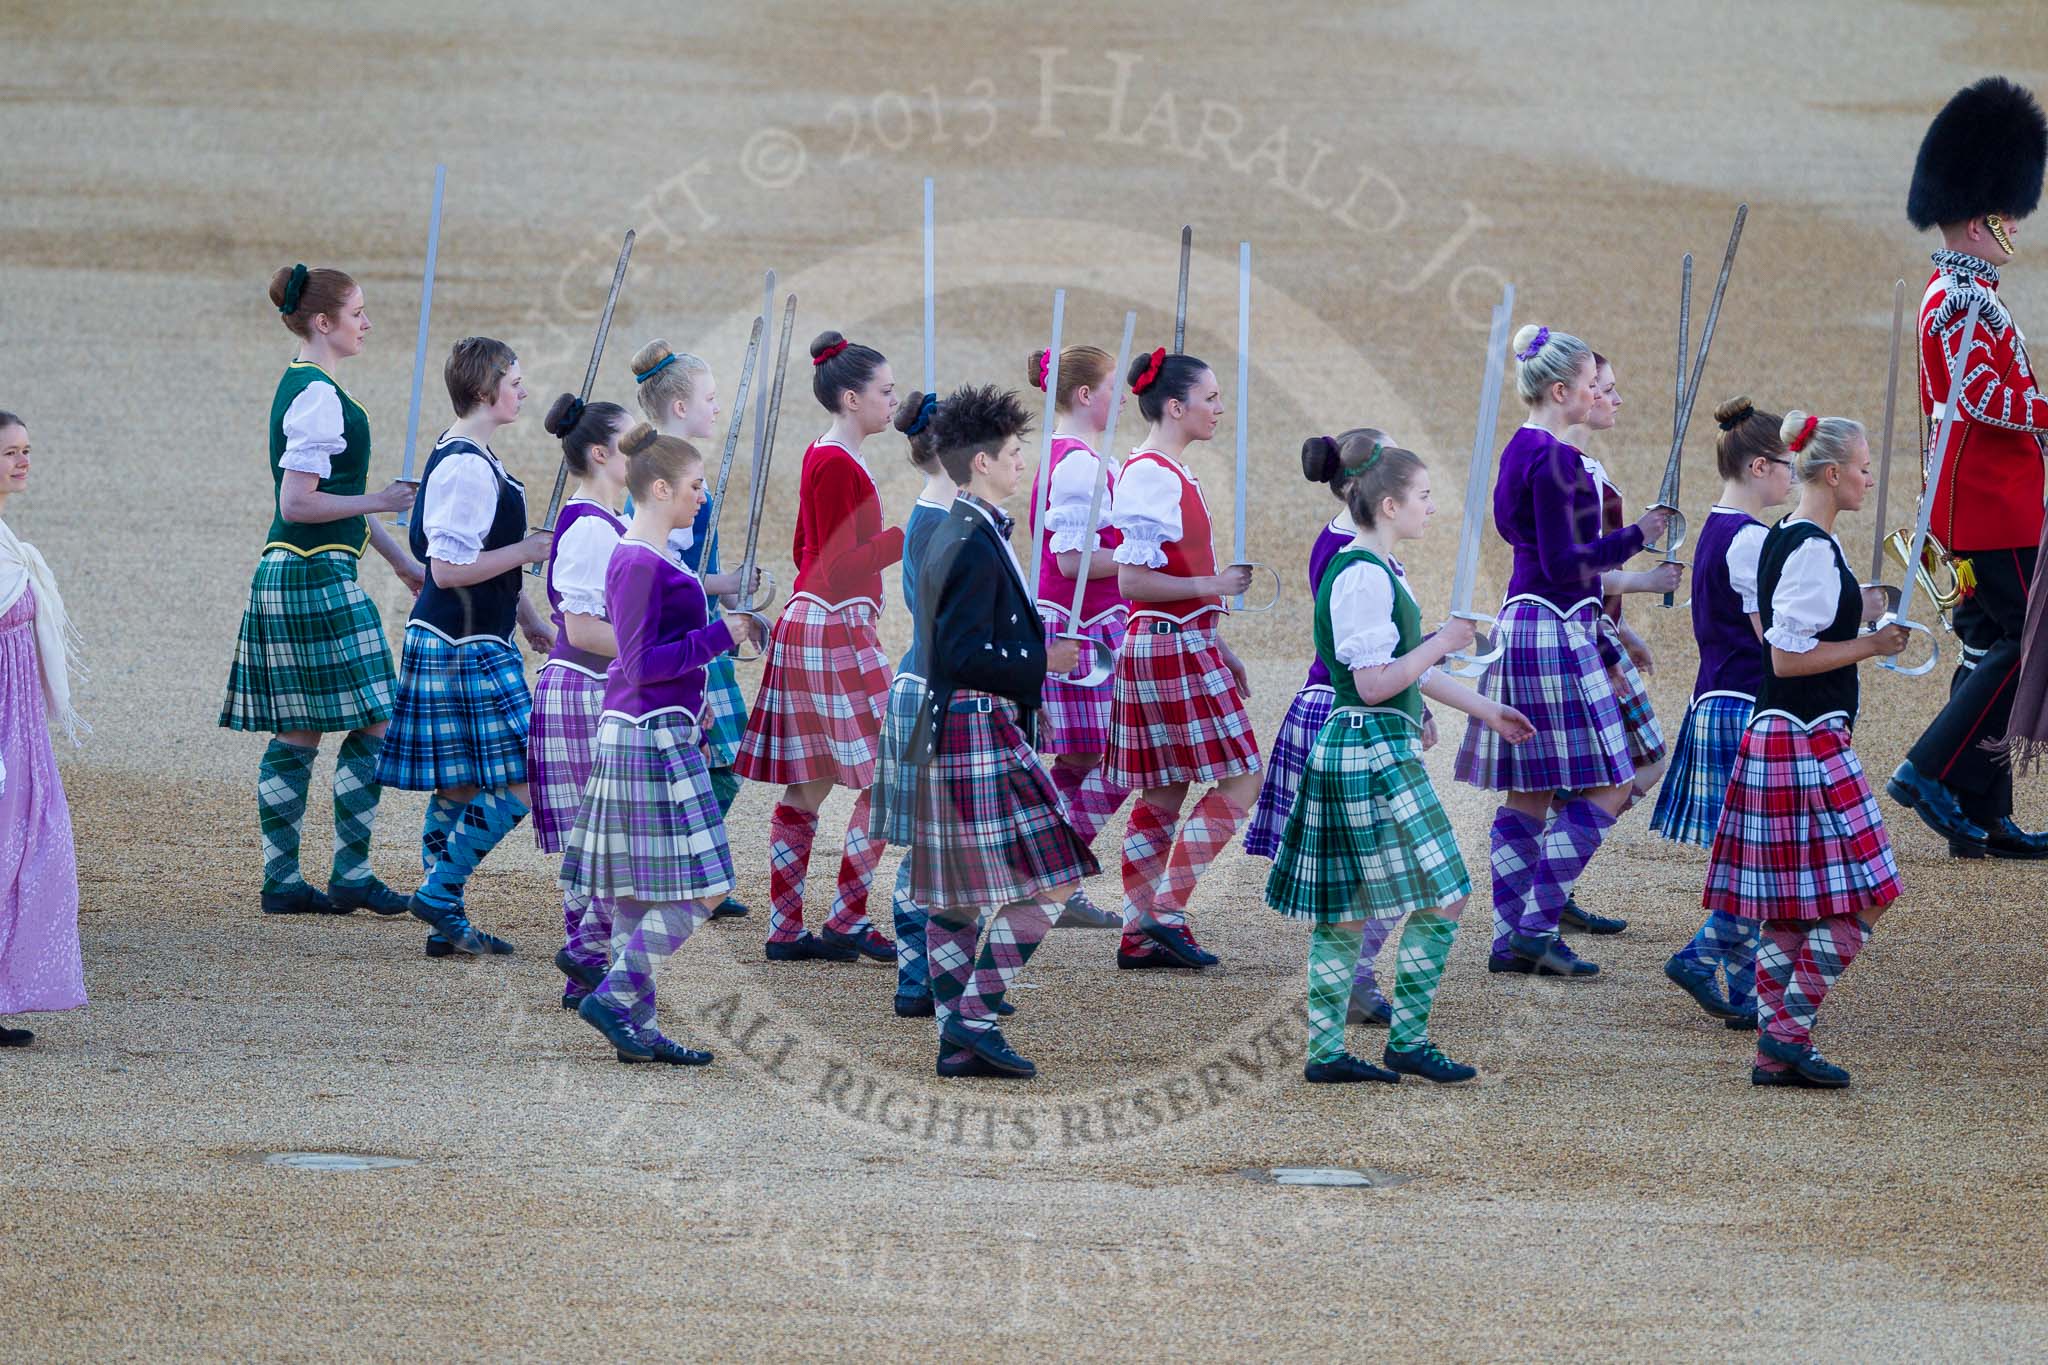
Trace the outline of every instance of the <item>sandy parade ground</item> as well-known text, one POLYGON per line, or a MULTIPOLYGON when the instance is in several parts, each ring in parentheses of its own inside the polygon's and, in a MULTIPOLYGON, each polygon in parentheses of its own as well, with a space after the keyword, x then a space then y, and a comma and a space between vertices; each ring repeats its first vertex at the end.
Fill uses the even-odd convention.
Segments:
MULTIPOLYGON (((1168 340, 1178 227, 1196 233, 1188 350, 1235 374, 1237 242, 1254 250, 1250 552, 1287 581, 1279 609, 1229 624, 1268 743, 1311 655, 1301 565, 1332 500, 1297 474, 1302 436, 1373 422, 1431 459, 1441 517, 1412 566, 1427 618, 1445 610, 1489 307, 1512 280, 1517 318, 1579 332, 1615 360, 1628 407, 1599 454, 1639 503, 1654 494, 1668 443, 1679 254, 1699 257, 1698 319, 1738 201, 1751 210, 1689 444, 1684 503, 1696 520, 1713 494, 1710 405, 1730 393, 1880 423, 1893 279, 1917 298, 1932 243, 1904 223, 1905 184, 1925 122, 1956 87, 1989 70, 2048 85, 2048 35, 2027 3, 1362 4, 862 5, 39 3, 0 10, 0 402, 33 428, 37 475, 8 522, 47 554, 87 641, 89 741, 61 754, 77 832, 89 1009, 34 1019, 38 1044, 0 1061, 0 1358, 827 1356, 1986 1358, 2038 1354, 2048 1336, 2043 873, 2025 864, 1956 861, 1915 818, 1884 802, 1908 890, 1823 1016, 1826 1051, 1857 1076, 1846 1093, 1752 1090, 1749 1038, 1707 1021, 1658 970, 1697 924, 1704 858, 1627 816, 1577 894, 1633 927, 1587 950, 1606 970, 1578 985, 1486 974, 1485 796, 1451 781, 1452 742, 1429 759, 1478 885, 1432 1023, 1483 1079, 1460 1089, 1303 1084, 1303 928, 1263 907, 1265 864, 1230 849, 1198 889, 1193 912, 1223 965, 1195 976, 1114 971, 1112 934, 1056 933, 1026 974, 1009 1036, 1042 1070, 1029 1085, 933 1080, 931 1024, 893 1017, 883 967, 764 963, 769 791, 746 788, 729 825, 750 919, 711 925, 662 974, 664 1026, 719 1056, 709 1069, 624 1068, 557 1002, 555 870, 522 829, 470 884, 471 914, 520 946, 513 959, 426 961, 412 920, 261 918, 252 783, 262 740, 214 725, 252 566, 270 515, 263 421, 290 343, 263 291, 294 260, 345 267, 363 284, 377 330, 346 380, 372 416, 379 482, 398 473, 432 165, 449 167, 432 351, 477 332, 514 344, 535 397, 496 448, 543 498, 559 450, 538 425, 548 398, 579 381, 621 231, 639 234, 596 395, 629 402, 631 350, 659 335, 735 374, 767 266, 798 296, 797 347, 827 325, 877 345, 917 378, 920 179, 937 177, 940 379, 1017 383, 1065 287, 1068 337, 1111 347, 1127 307, 1146 347, 1168 340), (1295 1188, 1265 1173, 1304 1165, 1368 1171, 1369 1187, 1295 1188), (267 1165, 288 1151, 404 1158, 361 1172, 267 1165)), ((1857 749, 1887 774, 1945 694, 1948 668, 1917 680, 1866 669, 1857 749)), ((823 423, 794 369, 761 544, 785 584, 799 451, 823 423)), ((1688 616, 1632 598, 1660 716, 1682 717, 1695 661, 1688 616)), ((376 870, 412 887, 422 798, 386 794, 376 870)), ((2004 281, 2016 317, 2048 328, 2048 234, 2031 233, 2004 281)), ((920 485, 892 435, 868 447, 892 521, 920 485)), ((810 885, 822 908, 850 796, 828 804, 810 885)), ((324 868, 330 742, 316 771, 304 859, 324 868)), ((1221 522, 1232 500, 1227 438, 1195 457, 1221 522)), ((407 595, 374 557, 363 575, 397 641, 407 595)), ((1905 415, 1892 522, 1918 485, 1905 415)), ((1103 833, 1097 899, 1112 901, 1118 819, 1103 833)), ((2020 823, 2048 824, 2037 778, 2021 783, 2020 823)), ((1480 591, 1498 597, 1508 552, 1491 541, 1480 591)), ((899 602, 881 623, 892 659, 909 636, 899 602)), ((1869 517, 1841 527, 1862 561, 1869 517)))

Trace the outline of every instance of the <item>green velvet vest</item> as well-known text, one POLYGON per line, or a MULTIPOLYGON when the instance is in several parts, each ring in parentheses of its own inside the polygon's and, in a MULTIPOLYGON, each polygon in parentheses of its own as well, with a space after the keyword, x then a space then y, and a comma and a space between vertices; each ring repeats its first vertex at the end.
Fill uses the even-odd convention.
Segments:
POLYGON ((1330 675, 1335 696, 1335 706, 1399 711, 1421 726, 1423 706, 1418 684, 1371 707, 1358 694, 1350 668, 1338 660, 1330 607, 1332 590, 1344 571, 1362 561, 1386 574, 1392 587, 1394 621, 1400 638, 1393 654, 1397 659, 1419 646, 1422 636, 1419 607, 1391 568, 1377 556, 1356 546, 1340 551, 1326 567, 1317 593, 1314 623, 1314 639, 1317 653, 1330 675))
POLYGON ((322 368, 309 362, 295 361, 288 366, 277 389, 270 418, 270 461, 274 490, 274 516, 264 549, 285 548, 303 556, 338 549, 360 556, 370 543, 366 519, 360 515, 323 523, 300 523, 288 521, 276 505, 285 471, 280 462, 285 450, 284 418, 293 403, 310 383, 323 382, 333 385, 341 401, 345 449, 332 457, 329 477, 318 481, 319 492, 343 496, 361 496, 365 491, 371 452, 369 425, 363 409, 322 368))

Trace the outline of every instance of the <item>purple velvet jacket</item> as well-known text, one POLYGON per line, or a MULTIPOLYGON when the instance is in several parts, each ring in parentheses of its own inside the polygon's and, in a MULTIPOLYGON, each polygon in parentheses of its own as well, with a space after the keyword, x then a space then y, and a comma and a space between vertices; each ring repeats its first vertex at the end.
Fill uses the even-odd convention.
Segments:
POLYGON ((1644 548, 1644 536, 1633 526, 1601 536, 1601 494, 1579 451, 1537 427, 1523 427, 1516 432, 1501 454, 1493 499, 1495 526, 1514 554, 1507 596, 1535 595, 1565 611, 1584 599, 1600 599, 1599 575, 1618 567, 1644 548))

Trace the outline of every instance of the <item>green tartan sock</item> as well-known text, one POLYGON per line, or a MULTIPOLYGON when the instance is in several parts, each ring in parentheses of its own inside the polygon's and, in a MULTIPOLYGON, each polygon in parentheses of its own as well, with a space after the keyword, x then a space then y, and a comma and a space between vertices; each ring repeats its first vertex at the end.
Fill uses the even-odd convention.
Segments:
POLYGON ((332 787, 334 846, 330 885, 361 887, 374 882, 369 860, 373 823, 382 788, 374 778, 383 738, 361 731, 350 732, 339 749, 332 787))
POLYGON ((740 789, 741 781, 732 767, 720 767, 709 769, 709 780, 721 820, 727 817, 740 789))
POLYGON ((263 857, 263 891, 268 892, 284 891, 303 884, 299 861, 301 825, 305 813, 312 767, 318 748, 296 746, 274 737, 266 748, 260 765, 257 798, 263 857))
POLYGON ((1432 1002, 1456 934, 1457 922, 1432 911, 1419 911, 1411 915, 1397 946, 1397 969, 1391 1001, 1392 1010, 1388 1047, 1408 1051, 1424 1043, 1432 1002))
POLYGON ((1362 935, 1356 923, 1315 923, 1311 929, 1308 963, 1308 1062, 1330 1061, 1344 1053, 1344 1031, 1355 966, 1359 955, 1362 935))

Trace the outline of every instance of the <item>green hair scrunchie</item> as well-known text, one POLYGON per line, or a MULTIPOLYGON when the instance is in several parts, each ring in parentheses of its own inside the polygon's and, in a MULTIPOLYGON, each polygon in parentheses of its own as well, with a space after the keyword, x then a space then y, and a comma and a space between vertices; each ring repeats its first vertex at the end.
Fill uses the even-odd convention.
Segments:
POLYGON ((297 312, 309 275, 308 268, 301 262, 293 267, 285 287, 283 300, 279 306, 279 311, 282 316, 289 316, 297 312))

